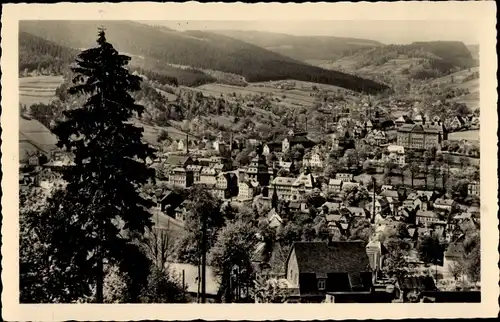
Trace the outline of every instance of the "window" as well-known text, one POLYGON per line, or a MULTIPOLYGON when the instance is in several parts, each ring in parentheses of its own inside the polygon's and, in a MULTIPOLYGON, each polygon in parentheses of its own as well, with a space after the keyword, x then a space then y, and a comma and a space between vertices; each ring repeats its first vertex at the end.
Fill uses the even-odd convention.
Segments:
POLYGON ((325 290, 326 286, 326 282, 325 279, 318 279, 318 290, 325 290))

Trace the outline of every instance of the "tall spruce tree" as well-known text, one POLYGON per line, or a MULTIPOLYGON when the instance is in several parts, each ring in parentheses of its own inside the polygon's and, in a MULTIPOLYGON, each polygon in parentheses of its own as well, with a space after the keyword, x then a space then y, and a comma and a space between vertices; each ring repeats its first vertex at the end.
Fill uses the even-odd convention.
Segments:
POLYGON ((84 95, 89 98, 81 108, 66 111, 64 120, 58 123, 53 131, 59 138, 58 146, 73 154, 75 165, 66 170, 63 175, 68 184, 64 200, 60 206, 71 205, 72 224, 79 229, 72 229, 73 239, 77 239, 80 247, 71 251, 87 254, 86 270, 78 273, 94 281, 96 289, 96 302, 103 302, 103 262, 116 263, 125 270, 130 269, 137 274, 137 268, 130 260, 129 254, 133 253, 139 256, 140 252, 131 252, 132 245, 126 232, 142 233, 152 224, 148 210, 153 203, 139 194, 138 188, 149 180, 154 180, 154 172, 146 166, 146 159, 153 156, 154 150, 141 140, 143 129, 132 125, 131 118, 142 114, 144 107, 137 104, 128 92, 140 90, 141 77, 131 75, 126 67, 131 57, 119 54, 105 38, 105 31, 101 28, 98 33, 97 47, 85 50, 78 55, 72 70, 76 75, 73 80, 74 86, 69 89, 70 95, 84 95))

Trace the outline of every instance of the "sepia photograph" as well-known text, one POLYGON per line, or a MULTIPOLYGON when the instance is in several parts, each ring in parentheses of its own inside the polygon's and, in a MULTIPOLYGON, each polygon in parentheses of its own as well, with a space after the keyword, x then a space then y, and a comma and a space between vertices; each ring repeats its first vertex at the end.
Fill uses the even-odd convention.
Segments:
MULTIPOLYGON (((392 303, 394 308, 421 302, 437 308, 444 302, 462 306, 488 304, 489 312, 497 312, 498 244, 496 161, 496 87, 495 66, 495 17, 490 27, 475 14, 464 20, 460 14, 476 5, 478 13, 494 7, 485 3, 456 3, 438 4, 459 17, 410 19, 386 15, 378 20, 312 17, 307 20, 226 16, 215 19, 200 13, 198 19, 162 18, 155 10, 187 10, 190 5, 209 11, 211 4, 157 4, 149 10, 145 3, 89 7, 89 16, 71 18, 43 4, 41 13, 23 16, 21 7, 37 11, 33 5, 9 6, 18 17, 6 38, 2 29, 2 50, 8 37, 17 48, 11 62, 2 57, 2 97, 8 90, 13 97, 7 106, 2 98, 2 187, 18 200, 2 196, 2 214, 13 222, 15 253, 16 294, 1 294, 20 305, 49 304, 321 304, 333 319, 331 305, 348 304, 352 314, 369 304, 392 303), (485 280, 485 251, 493 252, 489 274, 491 280, 485 280), (5 81, 6 64, 15 75, 5 81), (142 7, 135 16, 124 8, 142 7), (18 183, 5 181, 18 175, 18 183)), ((4 228, 2 232, 2 255, 6 252, 4 228)), ((251 5, 239 4, 239 14, 251 5)))

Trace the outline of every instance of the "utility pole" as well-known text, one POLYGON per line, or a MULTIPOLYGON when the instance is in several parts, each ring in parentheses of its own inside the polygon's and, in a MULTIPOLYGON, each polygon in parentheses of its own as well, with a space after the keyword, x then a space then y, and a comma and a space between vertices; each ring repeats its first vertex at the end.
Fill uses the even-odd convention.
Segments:
POLYGON ((371 222, 373 225, 375 221, 375 190, 376 178, 372 176, 373 190, 373 201, 372 213, 373 211, 371 222))
POLYGON ((201 301, 202 303, 206 303, 206 246, 207 230, 206 219, 207 221, 206 215, 203 211, 202 213, 202 243, 201 247, 202 257, 201 265, 202 263, 201 278, 201 301))

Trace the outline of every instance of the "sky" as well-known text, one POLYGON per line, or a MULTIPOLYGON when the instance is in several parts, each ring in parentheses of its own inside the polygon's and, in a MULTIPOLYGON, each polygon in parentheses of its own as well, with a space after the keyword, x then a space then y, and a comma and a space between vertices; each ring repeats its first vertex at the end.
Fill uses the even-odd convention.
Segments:
POLYGON ((473 23, 467 21, 447 20, 438 21, 422 20, 391 20, 369 21, 365 20, 327 21, 286 21, 280 20, 240 21, 204 21, 200 20, 180 21, 168 20, 170 21, 141 21, 141 23, 156 24, 179 30, 246 30, 263 31, 299 35, 348 37, 375 40, 387 44, 406 44, 418 41, 426 41, 445 40, 462 41, 466 44, 478 44, 477 31, 473 23))

